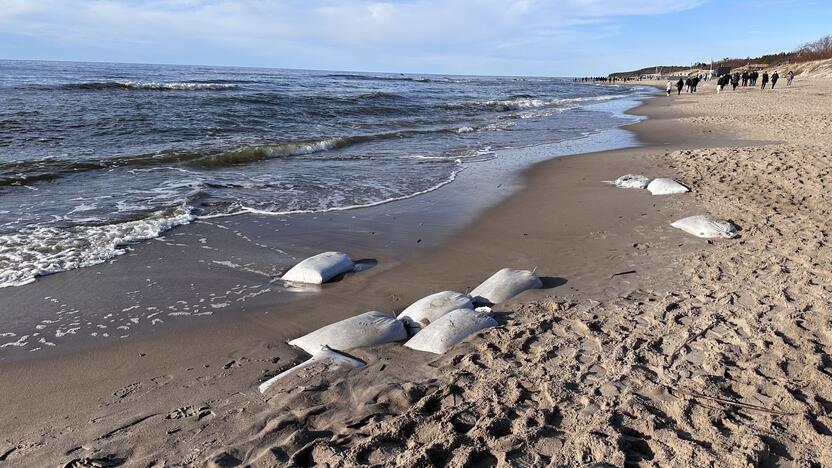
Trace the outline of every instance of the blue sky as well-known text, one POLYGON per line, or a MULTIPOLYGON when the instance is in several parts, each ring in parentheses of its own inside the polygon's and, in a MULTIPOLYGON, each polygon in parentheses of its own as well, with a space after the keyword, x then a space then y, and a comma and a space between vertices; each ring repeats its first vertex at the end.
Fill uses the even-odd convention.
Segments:
POLYGON ((800 44, 832 33, 832 0, 377 0, 0 0, 0 59, 26 59, 192 64, 393 72, 565 76, 600 74, 658 64, 687 64, 730 56, 744 57, 795 49, 800 44))

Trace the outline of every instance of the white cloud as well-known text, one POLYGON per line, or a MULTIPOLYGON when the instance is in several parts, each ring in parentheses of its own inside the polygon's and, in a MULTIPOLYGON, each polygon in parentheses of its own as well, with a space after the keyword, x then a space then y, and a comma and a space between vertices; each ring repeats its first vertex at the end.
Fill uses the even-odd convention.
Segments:
POLYGON ((306 49, 312 54, 365 56, 369 54, 406 56, 418 62, 441 56, 478 55, 486 61, 496 56, 508 61, 512 56, 527 57, 532 50, 553 51, 575 40, 575 29, 601 24, 601 34, 617 16, 652 15, 684 10, 697 6, 705 0, 399 0, 378 1, 358 0, 140 0, 128 1, 106 0, 0 0, 0 29, 3 33, 32 36, 78 47, 106 48, 111 50, 150 45, 157 47, 186 43, 240 50, 248 55, 277 58, 306 49))

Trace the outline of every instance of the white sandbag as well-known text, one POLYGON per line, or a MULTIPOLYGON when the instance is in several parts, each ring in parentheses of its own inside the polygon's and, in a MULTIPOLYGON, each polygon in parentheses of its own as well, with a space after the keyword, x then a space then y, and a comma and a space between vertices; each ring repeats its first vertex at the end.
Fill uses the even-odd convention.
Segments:
POLYGON ((652 179, 646 176, 638 174, 629 174, 622 176, 612 182, 616 187, 623 188, 645 189, 651 181, 652 179))
POLYGON ((288 281, 304 283, 320 284, 325 282, 340 274, 353 271, 354 267, 354 263, 347 254, 340 252, 325 252, 306 259, 296 265, 283 275, 282 279, 288 281))
POLYGON ((442 354, 467 337, 481 330, 497 326, 497 322, 488 314, 470 309, 457 309, 448 313, 425 327, 403 345, 411 349, 438 354, 442 354))
POLYGON ((496 304, 501 303, 529 289, 538 289, 542 287, 542 282, 534 272, 526 270, 517 270, 508 268, 504 268, 493 275, 473 290, 469 294, 474 304, 496 304))
POLYGON ((456 309, 473 309, 471 298, 467 295, 452 291, 445 291, 433 294, 418 300, 405 309, 397 318, 403 322, 411 335, 415 334, 423 327, 435 321, 445 314, 456 309))
POLYGON ((269 379, 258 386, 260 393, 264 393, 276 382, 304 368, 316 363, 322 363, 326 365, 330 371, 334 370, 345 365, 349 365, 355 368, 365 367, 365 363, 361 361, 337 352, 326 346, 325 346, 309 359, 300 364, 289 369, 269 379))
POLYGON ((714 218, 704 215, 698 215, 681 219, 672 223, 671 226, 682 230, 697 237, 706 238, 733 238, 738 235, 736 226, 728 221, 714 218))
POLYGON ((662 195, 686 193, 690 190, 685 186, 672 179, 666 178, 658 178, 651 181, 646 188, 654 195, 662 195))
POLYGON ((313 355, 325 345, 336 350, 344 351, 354 348, 377 345, 392 342, 405 340, 408 336, 403 323, 396 319, 381 312, 371 311, 326 326, 299 338, 289 341, 290 345, 298 347, 313 355))

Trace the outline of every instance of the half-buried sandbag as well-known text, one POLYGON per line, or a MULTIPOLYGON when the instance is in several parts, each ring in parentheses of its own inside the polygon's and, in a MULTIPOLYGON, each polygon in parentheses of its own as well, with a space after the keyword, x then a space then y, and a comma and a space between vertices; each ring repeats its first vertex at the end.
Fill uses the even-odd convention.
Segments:
POLYGON ((732 238, 737 237, 738 233, 735 225, 728 221, 714 218, 704 215, 698 215, 681 219, 672 223, 671 226, 682 230, 697 237, 706 238, 732 238))
POLYGON ((261 393, 265 393, 273 384, 282 379, 291 375, 304 368, 312 365, 316 363, 322 363, 331 371, 336 369, 345 365, 349 365, 355 368, 359 368, 364 367, 365 363, 335 351, 325 345, 315 354, 309 359, 275 376, 260 384, 258 388, 261 393))
POLYGON ((689 191, 687 187, 679 183, 672 179, 666 178, 658 178, 651 181, 646 188, 654 195, 664 195, 685 193, 689 191))
POLYGON ((629 174, 622 176, 612 182, 616 187, 623 188, 645 189, 651 181, 652 179, 646 176, 638 174, 629 174))
POLYGON ((314 355, 324 346, 328 346, 333 349, 343 351, 355 348, 406 340, 408 335, 402 322, 382 312, 371 311, 330 324, 299 338, 289 341, 290 345, 298 347, 309 353, 314 355))
POLYGON ((505 301, 529 289, 538 289, 542 287, 542 282, 534 272, 526 270, 520 270, 505 268, 500 270, 474 289, 469 294, 474 304, 494 305, 505 301))
POLYGON ((488 314, 470 309, 456 309, 448 313, 426 326, 408 341, 403 346, 416 350, 438 354, 442 354, 469 336, 481 330, 497 326, 497 322, 488 314))
POLYGON ((354 263, 346 253, 334 252, 326 252, 307 258, 296 265, 283 275, 282 280, 303 283, 320 284, 325 282, 340 274, 353 271, 354 263))
POLYGON ((435 293, 418 300, 406 308, 398 317, 406 326, 410 335, 417 333, 423 327, 435 321, 450 311, 457 309, 473 309, 473 304, 471 298, 467 295, 452 291, 442 291, 444 292, 435 293))

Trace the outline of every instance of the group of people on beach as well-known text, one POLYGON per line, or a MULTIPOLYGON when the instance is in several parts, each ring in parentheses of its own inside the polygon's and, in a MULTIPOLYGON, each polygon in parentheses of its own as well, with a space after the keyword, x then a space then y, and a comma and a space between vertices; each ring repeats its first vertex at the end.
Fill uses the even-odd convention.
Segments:
MULTIPOLYGON (((774 89, 780 77, 779 73, 775 70, 770 76, 767 72, 763 72, 761 77, 757 71, 734 72, 734 74, 727 73, 720 76, 717 80, 717 93, 719 94, 726 86, 731 85, 734 92, 738 86, 756 86, 757 80, 761 79, 761 88, 763 91, 770 82, 770 89, 774 89)), ((697 85, 701 79, 698 75, 693 77, 681 78, 674 84, 677 90, 677 95, 681 94, 683 88, 690 93, 695 93, 697 85)), ((794 77, 794 73, 790 70, 786 76, 786 87, 791 87, 794 77)), ((666 84, 666 92, 667 96, 671 96, 674 85, 669 79, 666 84)))
MULTIPOLYGON (((703 78, 699 75, 691 77, 688 77, 685 79, 680 78, 675 85, 677 89, 677 95, 681 94, 683 87, 687 93, 695 93, 698 85, 703 78)), ((673 84, 669 79, 667 82, 666 89, 667 95, 670 96, 673 88, 673 84)))

